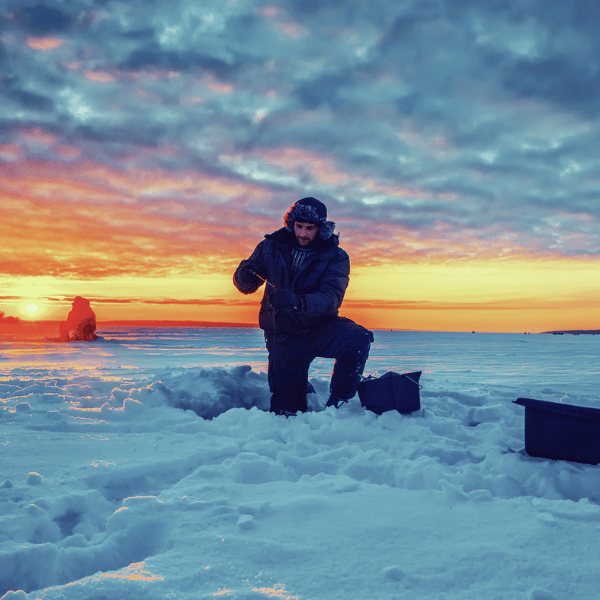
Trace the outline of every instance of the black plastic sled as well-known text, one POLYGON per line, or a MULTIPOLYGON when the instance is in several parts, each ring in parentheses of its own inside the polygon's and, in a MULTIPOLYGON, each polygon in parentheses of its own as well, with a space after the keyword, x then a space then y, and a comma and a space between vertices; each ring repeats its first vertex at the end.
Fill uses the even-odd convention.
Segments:
POLYGON ((570 461, 589 464, 600 464, 600 409, 525 398, 519 398, 513 402, 525 407, 525 451, 530 456, 570 461))
POLYGON ((362 380, 359 384, 357 389, 361 405, 377 414, 392 410, 396 410, 403 414, 411 413, 420 409, 420 391, 422 387, 419 382, 422 371, 404 374, 400 374, 390 371, 379 377, 369 377, 362 380))

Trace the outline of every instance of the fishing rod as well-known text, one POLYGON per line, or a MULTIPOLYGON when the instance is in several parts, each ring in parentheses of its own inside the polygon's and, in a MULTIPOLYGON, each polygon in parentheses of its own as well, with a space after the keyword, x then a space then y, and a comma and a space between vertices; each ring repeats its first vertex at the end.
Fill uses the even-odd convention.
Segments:
POLYGON ((275 285, 270 282, 265 278, 260 275, 254 271, 252 270, 249 271, 256 276, 268 285, 275 289, 275 285))

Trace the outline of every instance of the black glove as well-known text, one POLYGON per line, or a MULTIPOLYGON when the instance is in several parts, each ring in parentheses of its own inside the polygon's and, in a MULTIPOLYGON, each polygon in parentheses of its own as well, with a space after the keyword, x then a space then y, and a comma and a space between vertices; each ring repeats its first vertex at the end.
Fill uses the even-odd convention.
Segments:
POLYGON ((246 261, 239 269, 237 275, 239 281, 248 285, 253 284, 257 284, 262 281, 260 277, 256 274, 260 271, 258 267, 254 262, 250 261, 246 261))
POLYGON ((269 296, 270 306, 276 310, 285 311, 291 311, 299 308, 299 298, 289 290, 285 289, 276 290, 269 296))

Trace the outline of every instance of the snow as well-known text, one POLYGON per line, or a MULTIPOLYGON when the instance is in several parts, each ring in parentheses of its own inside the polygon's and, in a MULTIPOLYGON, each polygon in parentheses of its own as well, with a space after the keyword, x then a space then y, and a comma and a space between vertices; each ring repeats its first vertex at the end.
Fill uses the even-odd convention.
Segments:
POLYGON ((422 371, 421 411, 404 416, 394 411, 378 416, 361 407, 358 397, 338 410, 324 409, 332 361, 316 361, 310 377, 317 393, 310 397, 311 412, 289 418, 270 415, 264 342, 256 329, 115 329, 100 331, 99 342, 64 344, 0 337, 0 422, 2 458, 0 474, 0 597, 7 600, 187 599, 436 599, 582 600, 596 598, 600 584, 600 467, 528 457, 524 451, 524 409, 513 403, 519 396, 600 407, 597 337, 536 335, 397 332, 377 331, 366 373, 422 371))

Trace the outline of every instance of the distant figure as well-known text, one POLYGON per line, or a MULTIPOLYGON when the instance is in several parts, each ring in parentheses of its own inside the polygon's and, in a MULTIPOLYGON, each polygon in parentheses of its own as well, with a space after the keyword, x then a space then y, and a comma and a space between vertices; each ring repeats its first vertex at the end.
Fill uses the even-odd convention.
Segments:
POLYGON ((90 306, 90 301, 77 295, 72 303, 72 309, 68 314, 66 322, 61 322, 59 326, 60 341, 90 341, 98 339, 95 334, 96 326, 96 319, 95 314, 90 306))

